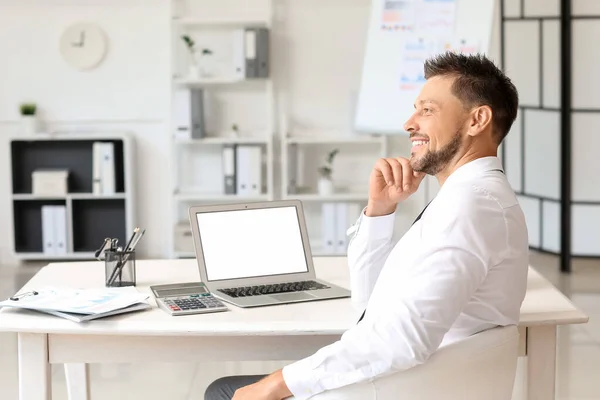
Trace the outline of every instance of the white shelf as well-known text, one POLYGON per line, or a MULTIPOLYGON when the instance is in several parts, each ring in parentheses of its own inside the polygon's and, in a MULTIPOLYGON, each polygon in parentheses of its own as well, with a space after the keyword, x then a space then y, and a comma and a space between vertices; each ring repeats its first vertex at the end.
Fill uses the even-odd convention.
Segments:
POLYGON ((382 144, 385 138, 373 136, 329 136, 325 135, 323 136, 290 136, 285 138, 285 141, 289 144, 363 144, 382 144))
POLYGON ((237 85, 257 83, 264 83, 269 81, 269 78, 262 78, 242 79, 238 77, 234 76, 222 76, 224 77, 204 78, 200 79, 184 78, 174 78, 173 82, 177 85, 181 86, 194 87, 216 86, 219 85, 237 85))
POLYGON ((201 200, 208 201, 206 200, 215 201, 241 201, 239 202, 248 201, 268 201, 270 197, 268 194, 253 196, 232 195, 217 193, 202 193, 184 192, 182 193, 177 193, 173 196, 179 201, 203 201, 201 200))
POLYGON ((68 197, 75 200, 90 200, 115 199, 125 199, 126 195, 123 193, 117 193, 110 195, 98 195, 91 193, 73 193, 75 194, 70 194, 66 197, 68 197))
POLYGON ((52 254, 48 254, 40 252, 27 253, 23 252, 18 252, 14 254, 18 259, 25 260, 37 261, 46 260, 84 260, 95 259, 94 252, 74 252, 60 255, 52 254))
POLYGON ((112 195, 96 195, 92 193, 71 193, 64 196, 45 196, 30 194, 13 194, 13 199, 16 200, 34 201, 37 200, 64 200, 68 199, 79 200, 92 200, 115 199, 125 199, 126 195, 123 193, 119 193, 112 195))
POLYGON ((196 256, 194 252, 175 251, 174 253, 174 257, 177 258, 196 258, 196 256))
POLYGON ((346 256, 346 254, 342 253, 328 252, 324 250, 322 245, 317 241, 315 239, 314 244, 312 241, 311 244, 311 251, 312 255, 317 257, 328 256, 346 256))
POLYGON ((368 201, 368 196, 366 192, 364 193, 335 193, 331 195, 327 196, 316 193, 285 194, 287 195, 283 196, 287 199, 297 199, 303 201, 320 202, 343 201, 368 201))
POLYGON ((186 139, 176 138, 175 142, 179 144, 200 144, 213 145, 236 144, 267 144, 271 142, 271 138, 265 137, 205 137, 207 138, 193 139, 186 139))
POLYGON ((239 18, 232 17, 215 19, 216 18, 183 17, 185 18, 174 18, 173 23, 182 27, 191 27, 232 28, 255 27, 266 27, 270 25, 267 20, 258 18, 257 19, 239 18))

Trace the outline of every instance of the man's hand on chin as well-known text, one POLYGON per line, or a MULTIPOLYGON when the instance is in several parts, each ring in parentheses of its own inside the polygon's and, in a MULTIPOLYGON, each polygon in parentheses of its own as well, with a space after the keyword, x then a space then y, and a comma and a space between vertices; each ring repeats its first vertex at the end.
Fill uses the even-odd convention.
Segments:
POLYGON ((281 400, 292 396, 292 395, 284 380, 282 370, 279 370, 268 376, 256 383, 239 389, 236 391, 232 400, 281 400))

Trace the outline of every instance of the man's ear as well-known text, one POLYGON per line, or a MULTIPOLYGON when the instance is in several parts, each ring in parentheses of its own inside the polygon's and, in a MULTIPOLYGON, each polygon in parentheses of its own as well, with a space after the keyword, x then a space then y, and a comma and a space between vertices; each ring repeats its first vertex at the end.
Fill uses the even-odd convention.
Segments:
POLYGON ((471 113, 469 123, 469 128, 467 134, 471 136, 477 136, 488 129, 492 124, 492 110, 490 106, 485 105, 475 108, 471 113))

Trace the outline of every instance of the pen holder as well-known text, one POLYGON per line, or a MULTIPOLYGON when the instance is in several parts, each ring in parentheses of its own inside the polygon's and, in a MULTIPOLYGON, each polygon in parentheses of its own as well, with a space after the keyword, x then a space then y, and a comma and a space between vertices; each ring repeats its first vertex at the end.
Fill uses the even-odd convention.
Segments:
POLYGON ((105 283, 106 287, 113 287, 136 286, 135 251, 125 251, 105 250, 105 283))

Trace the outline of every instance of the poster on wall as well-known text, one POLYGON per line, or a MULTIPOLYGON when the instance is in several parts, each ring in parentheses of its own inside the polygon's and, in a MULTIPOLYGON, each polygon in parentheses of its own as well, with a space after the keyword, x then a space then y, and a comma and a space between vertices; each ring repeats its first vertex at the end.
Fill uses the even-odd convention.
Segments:
POLYGON ((384 31, 392 31, 415 32, 415 23, 416 19, 415 8, 416 0, 385 0, 384 3, 381 21, 381 29, 384 31))
POLYGON ((456 0, 422 0, 417 3, 418 5, 415 16, 415 32, 418 34, 424 34, 442 37, 452 36, 454 31, 456 8, 456 0))
POLYGON ((430 57, 448 51, 453 51, 467 54, 478 53, 487 53, 491 35, 494 0, 372 0, 373 4, 355 116, 354 127, 357 132, 388 134, 406 134, 403 128, 406 121, 414 111, 413 104, 425 82, 424 63, 430 57))

